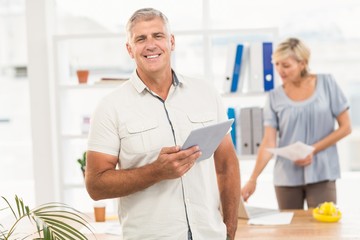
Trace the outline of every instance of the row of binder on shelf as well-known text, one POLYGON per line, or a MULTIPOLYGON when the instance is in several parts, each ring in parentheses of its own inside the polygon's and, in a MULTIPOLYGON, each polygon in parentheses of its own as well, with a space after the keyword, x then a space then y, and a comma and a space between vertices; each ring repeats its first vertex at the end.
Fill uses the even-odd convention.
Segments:
POLYGON ((242 43, 229 45, 228 51, 227 64, 224 83, 224 93, 247 92, 265 92, 274 88, 274 67, 272 62, 273 44, 272 42, 254 42, 249 44, 242 43))
POLYGON ((234 118, 234 123, 232 124, 231 137, 236 150, 239 155, 252 155, 257 154, 259 148, 263 137, 264 128, 263 125, 263 108, 259 107, 234 108, 230 107, 227 112, 229 118, 234 118))

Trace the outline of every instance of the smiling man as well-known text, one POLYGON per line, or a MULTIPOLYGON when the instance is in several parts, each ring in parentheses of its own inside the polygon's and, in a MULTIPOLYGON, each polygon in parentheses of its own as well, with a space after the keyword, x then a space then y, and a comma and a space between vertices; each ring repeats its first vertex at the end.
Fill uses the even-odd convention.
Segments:
POLYGON ((171 53, 175 47, 175 37, 171 34, 167 17, 157 10, 149 8, 136 11, 129 20, 127 26, 127 51, 136 63, 136 69, 129 80, 103 99, 97 107, 92 117, 88 143, 86 178, 86 186, 91 197, 96 200, 110 198, 119 198, 119 216, 124 240, 133 239, 160 240, 164 239, 199 240, 234 239, 237 226, 237 211, 240 194, 240 179, 238 162, 230 135, 226 135, 211 158, 196 163, 201 153, 196 145, 187 149, 180 149, 186 138, 193 129, 221 122, 227 120, 227 115, 219 95, 214 87, 206 82, 186 77, 176 73, 171 67, 171 53))

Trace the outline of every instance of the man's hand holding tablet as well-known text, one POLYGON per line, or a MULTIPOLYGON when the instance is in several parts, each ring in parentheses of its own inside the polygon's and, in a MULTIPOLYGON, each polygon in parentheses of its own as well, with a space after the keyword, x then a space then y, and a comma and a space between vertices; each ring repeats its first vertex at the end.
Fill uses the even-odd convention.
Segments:
POLYGON ((210 158, 211 156, 219 145, 226 134, 228 133, 231 126, 235 119, 229 119, 229 120, 219 123, 196 129, 191 132, 181 148, 182 149, 186 149, 195 145, 199 146, 199 150, 203 153, 197 160, 199 161, 210 158))

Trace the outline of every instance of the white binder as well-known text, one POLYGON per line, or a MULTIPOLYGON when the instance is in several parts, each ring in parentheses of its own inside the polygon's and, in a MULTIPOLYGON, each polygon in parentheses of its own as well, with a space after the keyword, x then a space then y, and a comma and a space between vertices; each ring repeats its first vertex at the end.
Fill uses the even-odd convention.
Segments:
POLYGON ((251 113, 252 111, 252 128, 253 140, 253 154, 257 154, 263 137, 263 130, 264 132, 263 123, 263 109, 259 107, 253 107, 251 113))
POLYGON ((252 143, 253 145, 252 136, 252 131, 251 122, 252 124, 251 108, 242 108, 240 113, 241 137, 241 154, 244 155, 251 155, 253 152, 253 148, 252 143))
POLYGON ((250 68, 249 81, 248 88, 249 92, 264 92, 263 81, 263 53, 262 42, 255 42, 250 44, 250 68))
POLYGON ((230 93, 232 82, 233 73, 234 69, 234 63, 236 54, 237 44, 230 44, 228 47, 227 53, 226 68, 224 79, 223 90, 224 93, 230 93))

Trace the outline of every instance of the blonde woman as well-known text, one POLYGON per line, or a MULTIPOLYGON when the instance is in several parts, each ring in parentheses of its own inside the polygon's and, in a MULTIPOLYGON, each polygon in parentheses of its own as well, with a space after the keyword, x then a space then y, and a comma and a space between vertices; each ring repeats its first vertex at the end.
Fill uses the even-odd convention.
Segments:
POLYGON ((314 146, 314 151, 305 158, 293 161, 277 156, 274 168, 274 183, 279 209, 303 209, 305 200, 309 209, 325 201, 331 201, 336 203, 336 181, 340 176, 339 156, 337 150, 336 143, 351 132, 351 125, 348 110, 350 105, 332 75, 326 74, 314 74, 309 72, 310 49, 300 40, 295 38, 290 38, 279 44, 272 57, 276 70, 284 83, 269 93, 266 105, 264 109, 264 121, 265 131, 253 171, 249 180, 242 189, 242 196, 245 201, 255 192, 257 178, 273 156, 265 149, 276 147, 283 147, 298 141, 314 146), (335 122, 339 124, 335 129, 335 122))

